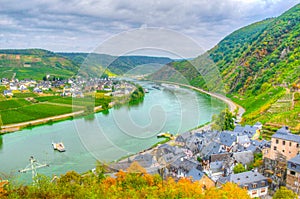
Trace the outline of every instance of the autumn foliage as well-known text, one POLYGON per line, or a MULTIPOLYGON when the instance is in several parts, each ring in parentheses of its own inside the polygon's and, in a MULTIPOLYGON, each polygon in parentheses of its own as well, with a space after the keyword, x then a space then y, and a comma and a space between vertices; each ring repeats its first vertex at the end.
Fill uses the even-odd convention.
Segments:
MULTIPOLYGON (((113 176, 105 176, 104 178, 100 178, 92 173, 84 175, 80 175, 74 171, 70 171, 63 175, 61 175, 59 179, 51 182, 50 178, 43 176, 38 176, 38 183, 26 186, 22 185, 14 185, 11 183, 6 188, 6 193, 0 197, 3 198, 212 198, 210 199, 223 198, 231 199, 238 198, 249 198, 247 191, 238 187, 237 185, 229 183, 220 188, 212 188, 205 191, 197 182, 193 182, 189 179, 183 178, 177 181, 171 178, 164 180, 163 181, 159 175, 152 175, 141 172, 128 172, 120 171, 113 176)), ((132 169, 136 171, 136 164, 132 169)))

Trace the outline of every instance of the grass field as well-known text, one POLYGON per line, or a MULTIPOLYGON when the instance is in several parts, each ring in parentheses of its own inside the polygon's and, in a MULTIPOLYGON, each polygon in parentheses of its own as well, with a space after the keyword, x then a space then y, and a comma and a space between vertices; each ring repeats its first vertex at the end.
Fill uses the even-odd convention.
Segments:
POLYGON ((33 120, 44 118, 52 116, 60 115, 73 112, 72 111, 72 107, 65 107, 53 105, 45 104, 33 104, 33 105, 21 107, 11 110, 4 110, 0 111, 1 117, 2 117, 2 121, 4 125, 9 124, 18 123, 33 120))
POLYGON ((50 100, 61 98, 60 96, 43 96, 41 97, 35 97, 36 100, 40 102, 41 102, 52 101, 50 100))
POLYGON ((33 97, 37 97, 37 94, 29 92, 27 93, 14 93, 13 97, 16 98, 24 98, 33 97))
POLYGON ((33 104, 32 103, 27 101, 24 99, 13 99, 11 100, 1 101, 0 106, 0 111, 9 109, 13 109, 29 105, 33 104))
POLYGON ((89 107, 98 106, 107 104, 111 102, 111 96, 97 95, 98 98, 88 97, 82 98, 78 98, 55 96, 45 96, 37 97, 37 95, 32 93, 18 93, 17 97, 12 99, 1 101, 0 106, 0 113, 3 125, 11 124, 29 121, 54 116, 70 113, 74 111, 85 110, 89 107), (40 103, 33 103, 28 101, 24 99, 22 99, 26 97, 32 97, 40 103), (68 106, 66 105, 74 105, 77 107, 68 106), (56 104, 49 104, 54 103, 56 104))

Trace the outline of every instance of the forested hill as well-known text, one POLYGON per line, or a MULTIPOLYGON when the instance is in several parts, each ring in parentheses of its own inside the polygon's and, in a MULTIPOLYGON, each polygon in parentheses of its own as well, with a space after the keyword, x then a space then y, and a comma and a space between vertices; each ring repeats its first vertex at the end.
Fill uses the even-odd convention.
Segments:
MULTIPOLYGON (((299 131, 300 127, 299 104, 299 95, 295 91, 299 90, 300 58, 300 3, 278 17, 264 20, 247 26, 236 31, 226 37, 204 55, 198 57, 191 61, 174 62, 168 65, 186 78, 190 84, 210 90, 214 89, 215 85, 211 85, 210 78, 206 78, 207 71, 214 66, 220 74, 221 79, 224 84, 225 91, 232 99, 245 107, 244 122, 252 123, 258 121, 272 125, 288 125, 299 131), (208 57, 211 60, 207 61, 208 57)), ((153 79, 167 79, 172 81, 179 78, 174 78, 175 71, 164 69, 152 76, 153 79)))
POLYGON ((47 74, 57 77, 64 78, 69 78, 78 74, 82 74, 94 77, 100 76, 104 73, 111 75, 120 75, 125 73, 140 65, 149 64, 159 64, 163 65, 172 61, 171 59, 163 57, 133 56, 121 56, 119 57, 101 54, 87 53, 57 53, 42 49, 0 49, 0 77, 11 78, 15 75, 15 78, 22 79, 29 78, 40 80, 47 74))
POLYGON ((70 60, 56 54, 50 51, 45 50, 41 49, 2 49, 0 52, 0 77, 10 78, 15 74, 15 78, 22 79, 29 78, 37 79, 41 80, 46 74, 50 74, 54 76, 62 78, 66 78, 70 77, 75 74, 78 70, 79 66, 70 60))
POLYGON ((120 75, 124 74, 138 66, 146 64, 159 64, 164 65, 173 61, 173 60, 170 59, 165 57, 160 57, 138 56, 120 56, 118 57, 105 54, 87 53, 58 53, 58 54, 67 58, 73 61, 77 64, 83 66, 81 65, 86 65, 89 69, 88 71, 91 73, 96 73, 104 69, 104 68, 114 74, 120 75))

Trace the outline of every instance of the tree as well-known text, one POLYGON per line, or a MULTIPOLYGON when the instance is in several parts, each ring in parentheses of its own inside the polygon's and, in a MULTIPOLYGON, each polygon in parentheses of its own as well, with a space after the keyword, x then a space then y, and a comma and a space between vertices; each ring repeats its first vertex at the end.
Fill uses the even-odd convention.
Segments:
POLYGON ((281 186, 280 189, 277 190, 273 196, 273 199, 294 199, 298 198, 297 194, 291 190, 290 190, 283 186, 281 186))
POLYGON ((0 131, 3 125, 3 123, 1 115, 0 116, 0 131))
POLYGON ((134 161, 127 169, 127 172, 132 173, 140 173, 144 174, 147 173, 145 168, 142 167, 138 162, 134 161))
POLYGON ((244 166, 240 163, 238 163, 233 169, 233 170, 235 174, 245 172, 246 170, 244 166))
POLYGON ((235 116, 227 109, 225 109, 218 115, 213 115, 213 123, 212 128, 215 130, 223 131, 226 130, 233 130, 234 128, 234 120, 235 116))

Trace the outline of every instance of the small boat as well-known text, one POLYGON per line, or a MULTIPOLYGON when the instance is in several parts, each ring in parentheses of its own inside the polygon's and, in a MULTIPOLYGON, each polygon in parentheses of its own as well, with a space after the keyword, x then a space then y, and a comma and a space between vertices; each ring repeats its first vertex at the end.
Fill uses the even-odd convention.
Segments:
POLYGON ((62 142, 56 143, 52 142, 52 145, 54 150, 58 150, 60 152, 65 152, 65 148, 63 143, 62 142))
POLYGON ((161 133, 157 134, 157 138, 167 138, 172 139, 173 138, 173 134, 172 134, 168 132, 164 132, 166 133, 161 133))
POLYGON ((145 93, 149 93, 149 90, 145 88, 144 91, 145 93))
POLYGON ((152 88, 154 88, 158 90, 160 90, 160 87, 158 86, 152 86, 152 88))

